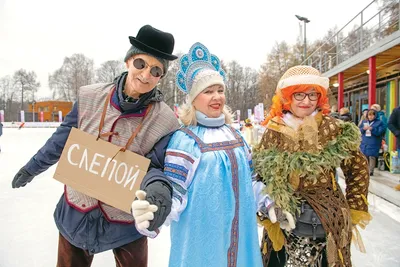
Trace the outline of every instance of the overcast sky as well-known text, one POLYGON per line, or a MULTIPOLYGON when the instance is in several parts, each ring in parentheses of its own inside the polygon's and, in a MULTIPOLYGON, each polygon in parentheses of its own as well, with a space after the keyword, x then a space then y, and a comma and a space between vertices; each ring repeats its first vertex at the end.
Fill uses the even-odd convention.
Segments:
POLYGON ((211 53, 226 61, 237 60, 241 65, 259 69, 260 65, 265 62, 266 56, 276 41, 286 41, 293 45, 299 35, 299 21, 295 18, 295 14, 307 17, 311 22, 307 24, 307 39, 311 41, 323 37, 329 29, 336 25, 340 28, 371 2, 371 0, 277 0, 273 1, 269 0, 209 0, 195 1, 159 0, 135 1, 115 0, 109 1, 89 0, 0 0, 0 78, 6 75, 11 75, 20 68, 30 71, 35 71, 41 84, 38 96, 50 96, 47 76, 62 66, 64 57, 77 53, 81 53, 94 60, 95 67, 108 60, 122 59, 130 46, 128 35, 135 36, 141 26, 148 24, 173 34, 175 38, 175 52, 186 52, 194 42, 199 41, 208 47, 211 53))

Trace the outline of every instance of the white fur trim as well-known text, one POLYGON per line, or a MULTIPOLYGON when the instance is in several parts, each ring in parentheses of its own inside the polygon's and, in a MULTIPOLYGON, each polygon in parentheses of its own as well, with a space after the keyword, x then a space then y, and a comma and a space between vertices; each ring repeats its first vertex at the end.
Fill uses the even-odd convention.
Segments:
MULTIPOLYGON (((287 125, 293 129, 297 131, 301 124, 302 125, 303 123, 303 119, 299 118, 298 118, 294 116, 290 113, 287 113, 282 116, 283 121, 287 124, 285 125, 287 125)), ((318 110, 316 110, 309 116, 315 117, 315 116, 318 112, 318 110)))
POLYGON ((195 77, 193 81, 192 88, 190 89, 189 98, 189 103, 192 103, 196 96, 202 92, 202 91, 210 86, 215 85, 220 85, 224 87, 225 89, 225 84, 223 78, 217 71, 209 69, 204 69, 206 70, 201 70, 195 77))
POLYGON ((282 80, 278 82, 277 90, 280 90, 287 87, 295 85, 306 84, 314 84, 319 85, 326 89, 328 89, 329 85, 329 78, 313 75, 295 75, 297 76, 292 76, 282 80))

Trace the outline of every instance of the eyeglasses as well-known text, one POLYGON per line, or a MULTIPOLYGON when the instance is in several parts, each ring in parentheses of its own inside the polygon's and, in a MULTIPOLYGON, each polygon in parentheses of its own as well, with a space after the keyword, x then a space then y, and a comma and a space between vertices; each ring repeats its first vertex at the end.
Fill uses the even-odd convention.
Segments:
POLYGON ((306 97, 307 95, 310 101, 315 101, 319 99, 321 95, 322 94, 315 92, 309 93, 297 92, 299 93, 294 93, 293 95, 295 99, 295 100, 300 101, 304 100, 306 97))
MULTIPOLYGON (((141 58, 137 58, 133 60, 133 65, 136 69, 141 70, 145 68, 146 67, 151 67, 141 58)), ((153 77, 157 78, 162 76, 163 74, 163 72, 161 68, 157 66, 152 66, 150 69, 150 73, 153 77)))

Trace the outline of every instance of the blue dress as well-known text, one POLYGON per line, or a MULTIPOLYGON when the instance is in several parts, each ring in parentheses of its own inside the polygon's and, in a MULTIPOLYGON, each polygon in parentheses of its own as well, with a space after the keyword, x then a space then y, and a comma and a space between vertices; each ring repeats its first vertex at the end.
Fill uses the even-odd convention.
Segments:
POLYGON ((171 181, 173 186, 173 201, 172 210, 166 221, 167 225, 171 223, 171 247, 169 267, 242 267, 247 266, 258 267, 262 266, 256 219, 256 207, 252 185, 251 154, 249 148, 237 131, 225 125, 218 128, 208 128, 200 126, 192 126, 183 128, 175 133, 169 143, 166 154, 165 173, 171 181))

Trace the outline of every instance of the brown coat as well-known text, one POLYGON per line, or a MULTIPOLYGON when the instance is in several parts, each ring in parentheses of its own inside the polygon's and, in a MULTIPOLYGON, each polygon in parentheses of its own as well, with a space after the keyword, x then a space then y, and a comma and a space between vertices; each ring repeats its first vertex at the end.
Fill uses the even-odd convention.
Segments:
MULTIPOLYGON (((318 214, 327 235, 327 258, 330 266, 334 263, 338 266, 351 266, 350 249, 353 211, 369 212, 366 200, 368 192, 369 178, 367 160, 357 147, 360 139, 356 138, 352 151, 347 150, 348 157, 340 164, 346 178, 346 197, 335 182, 335 166, 330 166, 326 164, 314 180, 307 179, 307 174, 294 172, 286 181, 291 184, 295 196, 307 201, 318 214)), ((272 150, 289 153, 302 152, 317 155, 333 143, 342 133, 341 121, 318 113, 307 126, 301 126, 297 131, 288 126, 281 117, 274 117, 269 123, 258 148, 260 150, 272 150)), ((272 246, 265 230, 262 247, 268 247, 267 252, 263 256, 264 265, 267 267, 272 246)), ((264 176, 259 178, 265 182, 264 176)))

